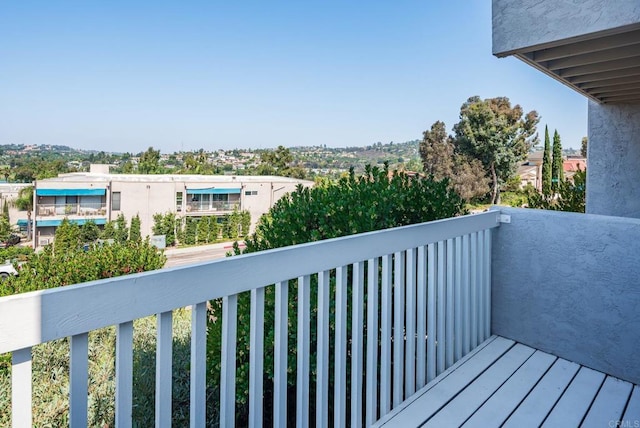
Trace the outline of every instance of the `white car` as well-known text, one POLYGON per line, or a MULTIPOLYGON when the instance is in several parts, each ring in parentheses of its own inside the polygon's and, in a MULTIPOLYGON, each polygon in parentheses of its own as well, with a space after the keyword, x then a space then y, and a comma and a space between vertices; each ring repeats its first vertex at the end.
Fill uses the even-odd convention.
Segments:
POLYGON ((14 267, 12 263, 8 261, 1 265, 0 266, 0 281, 4 280, 10 276, 17 275, 18 275, 18 273, 14 267))

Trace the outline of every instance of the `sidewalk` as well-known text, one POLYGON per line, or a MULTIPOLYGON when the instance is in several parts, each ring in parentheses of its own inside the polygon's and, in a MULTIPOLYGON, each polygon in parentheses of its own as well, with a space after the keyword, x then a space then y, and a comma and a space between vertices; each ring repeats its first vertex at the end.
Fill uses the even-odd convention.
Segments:
MULTIPOLYGON (((205 252, 211 250, 219 250, 223 249, 228 251, 232 251, 234 241, 225 242, 203 245, 197 245, 186 247, 168 247, 164 250, 164 254, 169 256, 194 253, 201 252, 205 252)), ((237 241, 242 249, 244 246, 244 241, 237 241)))

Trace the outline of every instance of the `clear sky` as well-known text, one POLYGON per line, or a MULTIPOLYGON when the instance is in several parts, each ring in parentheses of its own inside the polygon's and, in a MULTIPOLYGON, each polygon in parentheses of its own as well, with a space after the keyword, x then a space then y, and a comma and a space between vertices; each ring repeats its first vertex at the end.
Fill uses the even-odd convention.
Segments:
POLYGON ((564 147, 578 148, 586 131, 587 99, 514 58, 498 59, 491 55, 491 0, 481 0, 253 1, 236 0, 182 1, 37 1, 25 0, 0 2, 0 144, 62 144, 77 148, 136 153, 152 146, 166 153, 178 150, 248 148, 303 145, 362 146, 377 142, 401 142, 420 138, 436 119, 444 121, 449 131, 458 119, 460 105, 470 96, 507 96, 527 111, 536 109, 542 118, 539 130, 542 136, 546 124, 560 133, 564 147))

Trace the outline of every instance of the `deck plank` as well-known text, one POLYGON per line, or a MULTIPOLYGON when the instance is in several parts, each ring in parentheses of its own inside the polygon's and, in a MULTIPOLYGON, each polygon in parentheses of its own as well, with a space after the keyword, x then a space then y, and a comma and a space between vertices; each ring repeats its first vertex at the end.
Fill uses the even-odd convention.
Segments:
POLYGON ((424 427, 460 426, 499 388, 531 357, 535 350, 522 344, 517 344, 494 363, 455 397, 450 403, 427 421, 424 427))
POLYGON ((539 426, 544 420, 576 374, 580 367, 578 364, 562 359, 558 359, 515 411, 507 420, 503 426, 507 428, 530 427, 539 426))
POLYGON ((630 383, 607 375, 606 379, 594 401, 581 427, 589 428, 591 427, 596 428, 608 426, 611 421, 617 421, 621 419, 633 387, 634 386, 630 383))
POLYGON ((627 426, 631 426, 640 425, 640 386, 635 385, 631 397, 627 405, 622 421, 627 422, 627 426))
POLYGON ((537 350, 494 394, 482 406, 464 425, 466 427, 477 427, 482 426, 486 427, 502 425, 505 421, 536 385, 557 359, 555 356, 537 350))
POLYGON ((560 427, 579 426, 603 382, 605 377, 603 373, 584 367, 581 367, 578 373, 555 406, 544 423, 542 427, 560 427))
POLYGON ((411 401, 404 403, 373 426, 397 426, 408 427, 420 425, 444 406, 471 382, 510 349, 516 342, 500 337, 493 336, 484 343, 478 346, 479 350, 474 350, 423 388, 412 397, 411 401))

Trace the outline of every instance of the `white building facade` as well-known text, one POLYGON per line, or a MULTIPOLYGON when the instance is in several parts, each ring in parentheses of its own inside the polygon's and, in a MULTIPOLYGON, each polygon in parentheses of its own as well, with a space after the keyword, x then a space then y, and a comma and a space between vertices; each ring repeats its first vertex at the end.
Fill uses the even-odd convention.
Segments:
POLYGON ((313 185, 313 181, 274 176, 237 176, 112 174, 104 172, 62 174, 58 177, 36 181, 34 185, 34 246, 42 246, 52 242, 56 229, 65 217, 72 222, 81 225, 90 220, 101 226, 123 214, 128 221, 137 214, 140 218, 142 236, 152 235, 154 214, 174 213, 179 217, 223 216, 237 209, 250 211, 253 229, 260 216, 268 211, 278 199, 287 193, 294 191, 298 185, 309 187, 313 185))

